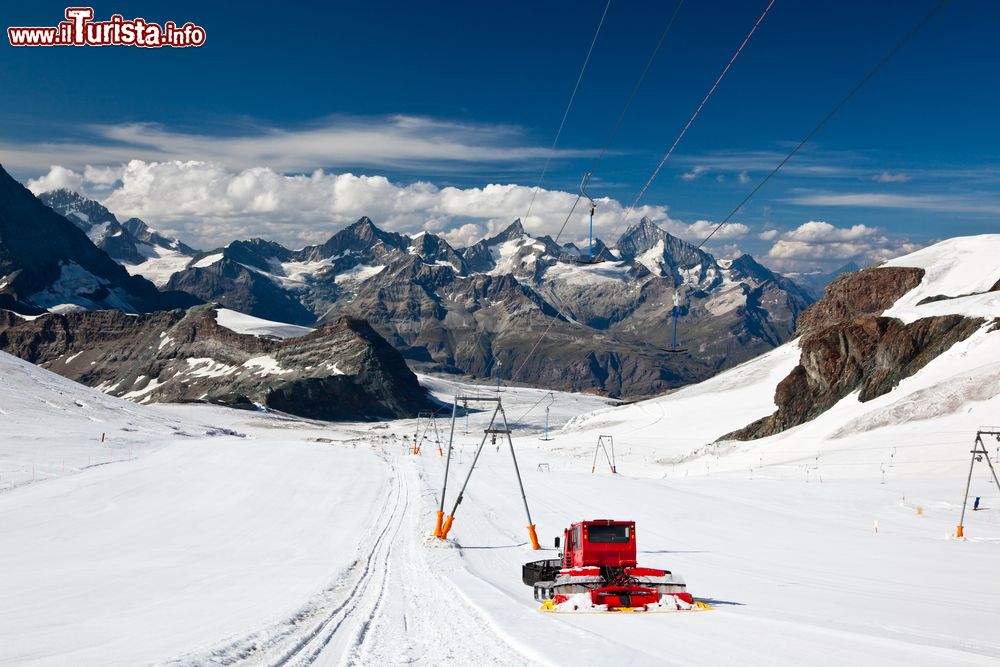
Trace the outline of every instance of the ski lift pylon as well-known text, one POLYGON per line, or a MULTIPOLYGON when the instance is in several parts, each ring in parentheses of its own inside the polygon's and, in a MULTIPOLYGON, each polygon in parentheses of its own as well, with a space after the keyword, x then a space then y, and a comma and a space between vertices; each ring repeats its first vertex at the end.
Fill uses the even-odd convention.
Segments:
POLYGON ((586 172, 583 176, 580 186, 580 194, 588 200, 590 205, 589 210, 589 231, 588 254, 587 263, 594 263, 593 248, 593 219, 596 208, 596 204, 592 197, 586 192, 586 188, 592 175, 592 172, 586 172))

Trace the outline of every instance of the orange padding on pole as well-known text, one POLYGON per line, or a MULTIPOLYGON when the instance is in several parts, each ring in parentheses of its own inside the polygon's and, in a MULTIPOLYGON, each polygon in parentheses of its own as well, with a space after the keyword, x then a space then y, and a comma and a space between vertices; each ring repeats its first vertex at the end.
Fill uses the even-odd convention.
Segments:
POLYGON ((528 525, 529 534, 533 550, 539 550, 540 546, 538 542, 535 525, 528 525))
POLYGON ((964 536, 964 526, 962 525, 957 525, 956 537, 961 538, 965 537, 964 536))
POLYGON ((446 539, 447 535, 451 528, 454 520, 454 515, 449 515, 445 520, 439 535, 437 536, 442 539, 446 539))
POLYGON ((441 537, 443 517, 444 514, 443 511, 438 511, 436 514, 436 521, 435 528, 433 533, 435 537, 441 537))

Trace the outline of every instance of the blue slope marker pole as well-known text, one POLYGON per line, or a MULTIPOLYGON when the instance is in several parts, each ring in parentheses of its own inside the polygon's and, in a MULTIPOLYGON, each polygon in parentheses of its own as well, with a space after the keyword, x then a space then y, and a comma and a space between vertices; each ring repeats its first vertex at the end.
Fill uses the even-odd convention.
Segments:
POLYGON ((673 296, 673 330, 672 349, 677 350, 677 330, 679 311, 679 303, 676 291, 673 296))

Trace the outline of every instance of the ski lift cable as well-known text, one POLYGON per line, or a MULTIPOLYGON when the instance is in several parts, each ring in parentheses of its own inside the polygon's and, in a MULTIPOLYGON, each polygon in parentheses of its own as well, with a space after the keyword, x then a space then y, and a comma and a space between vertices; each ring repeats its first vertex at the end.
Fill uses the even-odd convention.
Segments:
MULTIPOLYGON (((625 223, 660 172, 662 168, 672 155, 681 141, 700 114, 745 48, 754 34, 771 10, 776 0, 770 0, 765 9, 739 46, 711 87, 683 127, 650 176, 621 218, 612 235, 613 238, 625 223)), ((599 254, 597 260, 605 253, 606 245, 599 254)))
POLYGON ((554 403, 554 396, 552 391, 550 391, 543 396, 535 403, 514 420, 513 419, 513 423, 519 422, 545 400, 549 398, 550 404, 554 403))
POLYGON ((550 165, 553 153, 559 141, 567 119, 574 102, 597 40, 602 28, 612 0, 607 0, 607 2, 591 42, 565 110, 549 152, 538 180, 533 190, 523 221, 526 224, 538 192, 550 165))
MULTIPOLYGON (((685 0, 678 0, 671 17, 664 27, 654 48, 648 58, 603 146, 590 171, 595 171, 607 153, 618 131, 674 24, 685 0)), ((611 0, 608 0, 577 81, 556 135, 552 148, 557 144, 570 109, 589 61, 593 49, 607 13, 611 0)), ((541 184, 551 160, 551 154, 546 161, 529 203, 528 209, 523 219, 525 225, 541 184)), ((582 192, 576 198, 565 220, 555 238, 557 244, 582 197, 582 192)), ((477 343, 486 356, 485 368, 489 367, 493 356, 492 351, 484 349, 481 334, 477 343)), ((557 305, 552 304, 560 317, 565 317, 557 305)), ((548 326, 542 337, 547 335, 553 324, 554 320, 548 326)), ((523 364, 517 370, 512 380, 520 373, 523 364)), ((538 346, 537 341, 528 358, 538 346)))
POLYGON ((812 138, 900 51, 950 0, 940 0, 893 48, 889 50, 877 64, 843 97, 832 108, 805 136, 743 199, 699 244, 697 248, 701 248, 749 202, 791 159, 812 138))
POLYGON ((659 173, 666 162, 670 158, 685 135, 725 77, 773 6, 776 0, 771 0, 766 8, 738 48, 715 82, 709 90, 661 160, 622 218, 622 224, 626 221, 659 173))
MULTIPOLYGON (((522 220, 526 225, 539 190, 552 160, 552 153, 557 146, 570 111, 574 102, 597 40, 606 18, 612 0, 608 0, 603 11, 568 102, 541 172, 532 193, 527 210, 522 220)), ((485 358, 484 369, 489 369, 494 357, 492 350, 488 350, 484 347, 482 339, 485 332, 481 332, 477 340, 478 347, 484 352, 485 358)))
MULTIPOLYGON (((683 128, 680 133, 651 176, 622 218, 618 225, 619 229, 658 174, 663 165, 670 157, 684 135, 696 119, 707 102, 731 68, 733 64, 773 6, 776 0, 770 0, 764 11, 742 42, 713 85, 683 128)), ((554 317, 511 377, 511 381, 515 380, 549 332, 554 324, 554 317)), ((597 255, 597 261, 607 250, 606 244, 597 255)), ((562 317, 564 317, 557 307, 553 306, 562 317)))
MULTIPOLYGON (((843 107, 946 5, 949 0, 940 0, 891 50, 859 81, 803 139, 744 199, 741 203, 700 242, 696 249, 701 249, 772 177, 843 107)), ((554 318, 536 342, 511 379, 516 378, 553 326, 554 318)), ((775 2, 773 0, 765 10, 765 16, 775 2)), ((751 32, 751 36, 762 19, 763 15, 751 32)), ((643 193, 652 181, 652 177, 643 189, 643 193)), ((638 196, 630 209, 639 201, 638 196)), ((606 246, 598 256, 605 252, 606 246)), ((740 49, 747 43, 746 39, 740 49)))
MULTIPOLYGON (((659 39, 649 56, 640 75, 636 81, 601 150, 590 170, 592 174, 596 172, 618 132, 628 112, 655 60, 673 26, 681 8, 685 0, 679 0, 670 18, 661 32, 659 39)), ((554 239, 557 244, 582 197, 578 194, 560 229, 554 239)))

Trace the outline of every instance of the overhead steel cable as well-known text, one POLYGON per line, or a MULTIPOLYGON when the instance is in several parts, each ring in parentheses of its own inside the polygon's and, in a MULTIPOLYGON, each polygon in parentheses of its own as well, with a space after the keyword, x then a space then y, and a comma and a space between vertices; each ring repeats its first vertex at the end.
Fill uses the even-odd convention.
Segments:
POLYGON ((889 50, 877 64, 843 97, 832 108, 805 136, 740 202, 698 245, 698 250, 702 247, 726 224, 777 174, 805 144, 809 141, 896 55, 950 0, 940 0, 893 48, 889 50))
MULTIPOLYGON (((589 64, 590 59, 606 18, 612 0, 608 0, 601 16, 567 104, 548 154, 528 205, 527 210, 521 221, 526 224, 537 195, 551 162, 555 150, 557 146, 569 114, 573 105, 584 75, 589 64)), ((492 349, 488 350, 484 347, 482 339, 485 332, 481 332, 477 339, 477 344, 485 354, 484 371, 489 369, 494 357, 492 349)))
MULTIPOLYGON (((870 69, 860 81, 844 96, 834 106, 781 161, 765 178, 754 187, 751 191, 695 248, 700 249, 769 181, 773 178, 788 161, 832 118, 939 12, 950 0, 939 0, 907 34, 892 47, 874 67, 870 69)), ((530 351, 528 356, 521 364, 511 380, 515 379, 551 329, 555 321, 554 318, 530 351)), ((769 10, 774 0, 767 6, 769 10)), ((652 177, 644 189, 650 184, 652 177)))
MULTIPOLYGON (((672 154, 681 140, 697 118, 708 101, 732 67, 732 66, 773 6, 776 0, 770 0, 763 12, 726 65, 719 76, 711 87, 661 160, 652 174, 622 218, 618 226, 620 228, 658 174, 662 167, 672 154)), ((511 382, 515 381, 540 344, 548 334, 554 324, 553 318, 510 379, 511 382)), ((594 259, 598 261, 607 250, 606 243, 594 259)), ((561 317, 566 318, 554 303, 553 307, 561 317)), ((578 204, 579 197, 573 205, 573 209, 578 204)), ((672 17, 669 27, 674 22, 672 17)))
MULTIPOLYGON (((641 73, 633 87, 600 152, 589 171, 594 174, 608 151, 621 126, 624 119, 640 89, 671 29, 685 0, 679 0, 670 18, 661 32, 659 39, 649 56, 641 73)), ((557 244, 582 196, 578 194, 565 220, 555 238, 557 244)))
MULTIPOLYGON (((756 22, 725 66, 718 77, 681 130, 652 173, 649 178, 625 212, 615 229, 612 237, 618 233, 660 172, 662 168, 672 155, 681 141, 700 114, 748 43, 751 38, 771 10, 776 0, 770 1, 756 22)), ((598 259, 605 253, 606 245, 598 255, 598 259)))
MULTIPOLYGON (((661 32, 660 36, 654 48, 650 54, 624 105, 591 169, 592 174, 596 170, 608 151, 626 115, 630 108, 675 22, 684 0, 679 0, 670 18, 661 32)), ((513 382, 530 359, 542 341, 548 334, 557 319, 553 317, 540 337, 534 344, 527 356, 509 380, 513 382)), ((578 194, 568 214, 555 238, 557 245, 583 194, 578 194)), ((561 319, 566 319, 557 305, 553 303, 553 307, 561 319)), ((525 413, 532 411, 534 406, 525 413)))
POLYGON ((595 45, 602 28, 612 0, 607 0, 607 2, 596 29, 573 89, 542 170, 531 197, 523 222, 526 224, 538 192, 549 167, 557 145, 588 65, 595 45))

